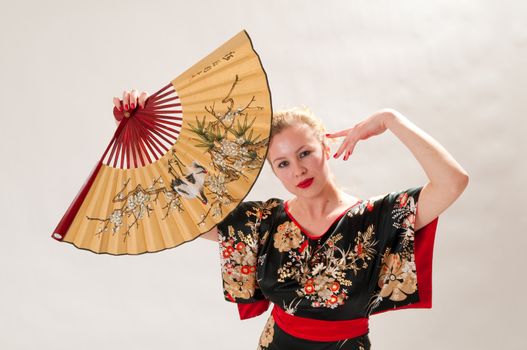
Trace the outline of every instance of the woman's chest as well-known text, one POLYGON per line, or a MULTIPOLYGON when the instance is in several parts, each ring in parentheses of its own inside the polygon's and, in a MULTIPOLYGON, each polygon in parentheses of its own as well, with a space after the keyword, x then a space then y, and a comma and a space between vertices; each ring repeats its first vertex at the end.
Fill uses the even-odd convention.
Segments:
POLYGON ((284 217, 273 225, 264 249, 259 257, 258 276, 259 283, 264 293, 273 300, 274 297, 283 300, 298 301, 302 300, 312 307, 335 308, 343 304, 355 288, 359 287, 361 277, 371 265, 371 261, 376 253, 375 247, 376 243, 372 227, 364 229, 360 220, 348 220, 344 218, 335 223, 329 223, 330 227, 322 236, 312 240, 292 221, 288 217, 284 217))

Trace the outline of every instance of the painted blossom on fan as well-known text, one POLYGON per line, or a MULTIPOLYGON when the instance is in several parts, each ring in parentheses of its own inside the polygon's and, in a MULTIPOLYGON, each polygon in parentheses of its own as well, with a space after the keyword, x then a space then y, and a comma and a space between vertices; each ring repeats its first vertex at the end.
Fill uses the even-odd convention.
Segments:
POLYGON ((111 228, 112 234, 119 232, 123 223, 123 217, 130 217, 134 218, 123 233, 124 241, 130 234, 130 229, 138 224, 139 220, 143 219, 146 213, 148 216, 150 212, 154 210, 151 202, 155 200, 160 192, 165 194, 166 190, 163 186, 163 180, 160 178, 156 178, 148 189, 145 189, 139 184, 132 190, 125 194, 125 191, 131 179, 127 179, 120 190, 112 199, 112 203, 123 203, 121 207, 113 209, 108 218, 96 218, 88 216, 85 219, 99 221, 102 223, 94 235, 100 235, 111 228))
MULTIPOLYGON (((222 216, 222 206, 240 200, 231 196, 227 189, 227 184, 246 177, 245 173, 254 171, 259 169, 264 161, 264 152, 268 144, 268 138, 261 138, 261 135, 254 135, 252 127, 257 117, 250 118, 250 113, 252 109, 260 110, 264 107, 254 105, 255 100, 254 95, 246 105, 235 107, 235 102, 231 95, 235 90, 240 81, 236 75, 229 92, 221 101, 227 107, 220 112, 216 110, 215 104, 205 106, 205 111, 215 120, 207 122, 204 116, 200 122, 196 116, 196 124, 190 124, 189 128, 196 136, 196 147, 204 148, 204 152, 209 154, 211 161, 207 167, 213 169, 205 179, 204 186, 207 190, 208 195, 212 197, 211 208, 212 215, 218 217, 222 216)), ((207 218, 207 213, 198 224, 202 224, 207 218)))

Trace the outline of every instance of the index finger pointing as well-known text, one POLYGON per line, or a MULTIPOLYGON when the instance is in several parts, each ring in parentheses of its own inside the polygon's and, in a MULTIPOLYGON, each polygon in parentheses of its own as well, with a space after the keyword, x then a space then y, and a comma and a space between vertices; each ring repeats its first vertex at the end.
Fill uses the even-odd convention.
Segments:
POLYGON ((352 126, 352 128, 341 130, 333 133, 327 134, 325 135, 332 138, 334 138, 340 137, 347 136, 349 132, 354 128, 352 126))

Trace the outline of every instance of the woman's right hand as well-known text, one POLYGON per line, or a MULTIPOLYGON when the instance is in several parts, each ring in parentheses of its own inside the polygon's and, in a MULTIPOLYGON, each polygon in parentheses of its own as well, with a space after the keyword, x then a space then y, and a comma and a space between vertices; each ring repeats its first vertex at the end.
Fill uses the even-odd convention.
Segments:
MULTIPOLYGON (((127 90, 123 91, 122 100, 117 97, 113 97, 113 102, 116 108, 120 111, 126 111, 135 109, 137 107, 141 109, 145 107, 145 103, 149 96, 147 92, 143 91, 140 94, 137 90, 133 89, 129 91, 127 90)), ((114 118, 117 125, 121 122, 114 118)))

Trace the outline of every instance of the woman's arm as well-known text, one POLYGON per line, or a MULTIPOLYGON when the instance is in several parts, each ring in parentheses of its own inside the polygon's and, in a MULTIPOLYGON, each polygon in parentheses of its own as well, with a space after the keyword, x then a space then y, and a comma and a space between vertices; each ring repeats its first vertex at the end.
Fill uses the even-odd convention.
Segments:
POLYGON ((432 221, 450 206, 461 194, 468 184, 468 174, 442 146, 429 135, 415 125, 399 112, 392 109, 382 109, 350 128, 325 135, 330 138, 341 137, 346 137, 335 154, 334 159, 344 154, 343 160, 347 160, 352 153, 357 142, 382 133, 388 129, 402 141, 413 154, 424 170, 430 181, 422 189, 419 197, 417 214, 414 228, 418 230, 432 221))
POLYGON ((444 211, 458 198, 468 185, 469 177, 467 173, 445 148, 424 131, 419 128, 399 112, 391 109, 386 109, 379 112, 385 126, 389 130, 404 143, 420 164, 430 180, 423 188, 419 197, 418 206, 418 212, 416 217, 415 230, 418 230, 436 218, 444 211))
POLYGON ((209 231, 199 236, 201 238, 202 238, 218 242, 218 235, 217 226, 215 226, 209 231))

